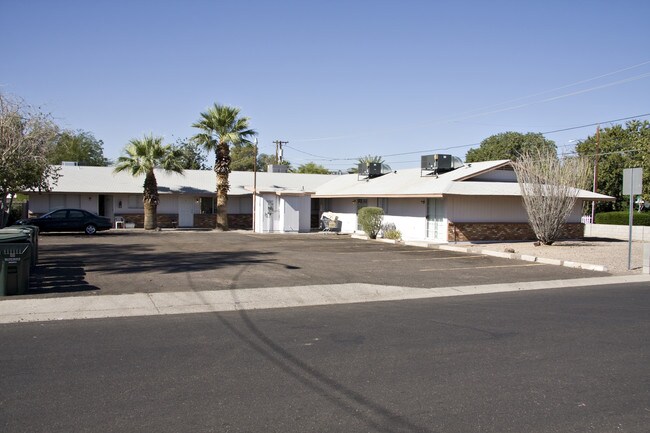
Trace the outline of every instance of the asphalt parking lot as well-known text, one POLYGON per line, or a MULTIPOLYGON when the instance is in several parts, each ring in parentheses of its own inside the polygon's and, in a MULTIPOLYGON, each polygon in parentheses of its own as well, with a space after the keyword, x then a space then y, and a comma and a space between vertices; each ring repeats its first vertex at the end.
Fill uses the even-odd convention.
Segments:
POLYGON ((311 234, 289 235, 263 235, 250 232, 174 231, 151 232, 110 230, 93 236, 73 234, 42 234, 40 240, 40 259, 38 269, 33 276, 28 297, 141 293, 179 291, 217 290, 352 283, 360 283, 412 287, 443 287, 605 276, 601 273, 486 256, 359 240, 342 235, 311 234))

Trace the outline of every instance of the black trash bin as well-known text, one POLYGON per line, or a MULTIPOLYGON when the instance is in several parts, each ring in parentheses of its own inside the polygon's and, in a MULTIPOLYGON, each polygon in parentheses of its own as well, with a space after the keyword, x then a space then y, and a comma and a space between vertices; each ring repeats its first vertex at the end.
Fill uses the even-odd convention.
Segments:
POLYGON ((31 263, 32 245, 28 234, 20 231, 10 231, 5 229, 0 232, 0 259, 2 263, 0 270, 0 296, 25 294, 29 287, 30 269, 31 263))

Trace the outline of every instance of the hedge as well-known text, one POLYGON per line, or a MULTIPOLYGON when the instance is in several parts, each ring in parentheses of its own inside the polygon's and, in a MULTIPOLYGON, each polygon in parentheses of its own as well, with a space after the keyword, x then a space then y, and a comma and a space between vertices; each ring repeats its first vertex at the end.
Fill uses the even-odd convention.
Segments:
MULTIPOLYGON (((616 212, 611 212, 597 213, 595 217, 595 223, 598 224, 621 225, 629 225, 629 211, 618 211, 616 212)), ((633 217, 633 224, 636 226, 650 226, 650 212, 639 212, 635 211, 633 217)))

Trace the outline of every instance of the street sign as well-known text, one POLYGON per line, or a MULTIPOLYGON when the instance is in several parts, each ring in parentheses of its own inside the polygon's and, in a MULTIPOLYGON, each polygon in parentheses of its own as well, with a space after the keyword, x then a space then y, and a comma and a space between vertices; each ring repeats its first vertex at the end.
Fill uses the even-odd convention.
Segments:
POLYGON ((633 223, 633 216, 634 206, 633 201, 634 195, 642 194, 642 184, 643 172, 642 168, 623 169, 623 195, 629 195, 629 227, 628 250, 628 270, 631 270, 632 239, 633 223))
POLYGON ((630 168, 623 170, 623 195, 635 195, 642 194, 642 190, 643 168, 630 168))

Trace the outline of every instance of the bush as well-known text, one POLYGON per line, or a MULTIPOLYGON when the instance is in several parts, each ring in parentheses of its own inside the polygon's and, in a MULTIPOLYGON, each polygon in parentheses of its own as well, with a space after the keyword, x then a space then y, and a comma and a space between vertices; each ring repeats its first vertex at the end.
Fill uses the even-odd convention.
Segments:
POLYGON ((381 229, 382 225, 383 214, 383 210, 378 207, 364 207, 359 210, 358 215, 358 222, 359 224, 370 239, 376 239, 377 235, 381 229))
POLYGON ((389 223, 382 226, 382 228, 383 238, 387 239, 396 240, 398 241, 401 240, 401 232, 396 228, 395 224, 391 223, 389 223))
MULTIPOLYGON (((629 225, 629 211, 617 211, 613 212, 597 213, 595 217, 595 223, 598 224, 623 225, 629 225)), ((636 226, 650 226, 650 212, 639 212, 635 211, 633 217, 633 224, 636 226)))

